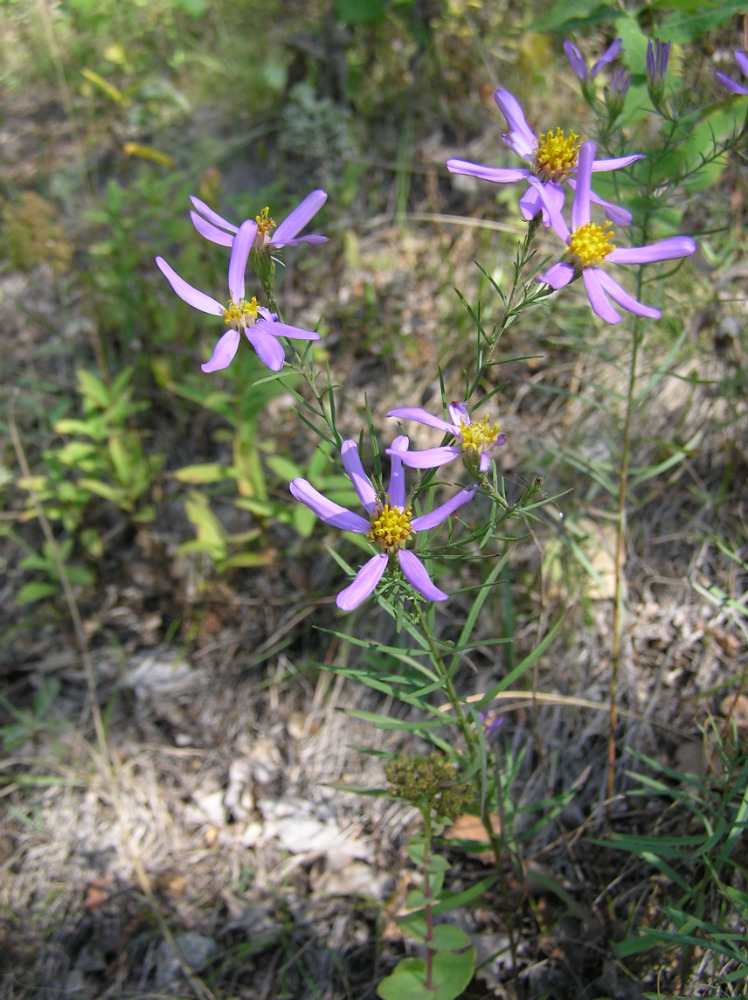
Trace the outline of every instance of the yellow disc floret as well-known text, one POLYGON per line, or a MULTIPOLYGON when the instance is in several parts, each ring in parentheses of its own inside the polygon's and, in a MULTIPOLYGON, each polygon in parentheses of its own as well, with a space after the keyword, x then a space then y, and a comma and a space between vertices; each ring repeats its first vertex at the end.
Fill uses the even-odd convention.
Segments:
POLYGON ((269 207, 266 206, 256 218, 257 228, 257 237, 262 242, 268 237, 276 225, 273 219, 269 215, 269 207))
POLYGON ((473 451, 480 454, 490 451, 497 441, 499 434, 499 424, 490 425, 488 415, 482 419, 471 423, 464 417, 461 422, 461 438, 464 451, 473 451))
POLYGON ((562 129, 558 128, 538 135, 538 144, 535 154, 536 173, 543 182, 553 181, 560 182, 567 178, 577 165, 579 150, 583 140, 574 132, 565 133, 562 129))
POLYGON ((591 222, 577 228, 570 237, 569 251, 574 263, 583 268, 598 265, 614 250, 616 246, 612 243, 613 235, 612 224, 607 221, 604 227, 591 222))
POLYGON ((258 312, 259 308, 255 296, 249 301, 243 299, 237 303, 230 299, 226 308, 222 310, 225 322, 229 326, 239 331, 254 324, 258 317, 258 312))
POLYGON ((371 516, 371 522, 367 537, 369 541, 377 545, 385 552, 390 554, 404 547, 412 531, 411 524, 412 509, 409 505, 403 510, 396 506, 392 506, 388 503, 381 504, 380 501, 371 516))

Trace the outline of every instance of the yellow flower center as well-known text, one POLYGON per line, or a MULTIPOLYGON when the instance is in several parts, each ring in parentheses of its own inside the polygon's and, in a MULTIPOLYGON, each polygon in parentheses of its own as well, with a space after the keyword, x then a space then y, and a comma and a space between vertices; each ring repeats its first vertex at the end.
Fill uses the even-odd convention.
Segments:
POLYGON ((243 299, 237 303, 230 299, 226 308, 222 310, 225 322, 229 326, 239 331, 254 324, 258 317, 259 307, 255 296, 249 301, 243 299))
POLYGON ((577 166, 578 154, 583 140, 574 132, 565 133, 562 129, 558 128, 538 135, 538 144, 535 154, 536 173, 543 182, 553 181, 557 182, 564 181, 577 166))
POLYGON ((266 206, 256 218, 257 228, 257 237, 260 242, 265 242, 276 225, 273 219, 269 217, 269 207, 266 206))
POLYGON ((579 227, 571 235, 569 246, 569 251, 574 263, 583 268, 600 264, 616 248, 612 241, 613 235, 612 224, 607 221, 604 227, 591 222, 579 227))
POLYGON ((499 435, 499 424, 489 424, 489 419, 486 415, 483 419, 469 423, 466 418, 462 418, 460 426, 463 450, 467 451, 472 450, 479 454, 489 451, 496 442, 499 435))
POLYGON ((388 503, 382 504, 378 502, 375 510, 371 516, 371 524, 366 538, 389 554, 393 553, 404 546, 412 531, 411 524, 412 510, 410 506, 401 511, 399 507, 392 506, 388 503))

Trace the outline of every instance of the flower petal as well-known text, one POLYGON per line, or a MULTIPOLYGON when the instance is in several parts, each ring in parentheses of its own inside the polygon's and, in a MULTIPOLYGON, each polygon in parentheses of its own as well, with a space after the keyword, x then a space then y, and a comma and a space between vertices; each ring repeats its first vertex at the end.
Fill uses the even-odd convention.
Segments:
POLYGON ((682 258, 694 253, 697 246, 689 236, 675 236, 644 247, 615 248, 606 259, 612 263, 623 264, 640 264, 682 258))
POLYGON ((735 50, 734 53, 739 69, 744 76, 748 77, 748 55, 743 51, 739 50, 735 50))
POLYGON ((256 221, 246 220, 239 229, 234 239, 229 263, 228 276, 229 291, 232 300, 237 303, 244 299, 245 291, 245 277, 247 262, 250 250, 255 238, 257 227, 256 221))
POLYGON ((223 315, 223 306, 213 298, 193 287, 180 277, 162 257, 156 257, 155 262, 168 281, 175 293, 185 302, 203 312, 214 315, 223 315))
POLYGON ((446 164, 447 168, 450 172, 472 176, 494 183, 513 183, 529 177, 529 170, 522 168, 496 168, 457 159, 449 159, 446 164))
POLYGON ((724 73, 716 72, 715 75, 720 82, 729 90, 733 93, 744 96, 748 94, 748 88, 734 81, 724 73))
POLYGON ((592 267, 586 267, 582 273, 583 279, 591 307, 596 314, 605 321, 612 324, 620 321, 621 317, 612 307, 605 294, 600 277, 605 274, 600 268, 592 267))
POLYGON ((387 451, 391 460, 390 480, 388 493, 391 505, 398 507, 402 510, 405 506, 405 480, 403 468, 403 456, 408 450, 409 438, 403 434, 394 439, 391 446, 387 451))
POLYGON ((336 602, 339 609, 343 611, 352 611, 371 594, 380 580, 387 566, 388 560, 387 554, 382 552, 375 555, 358 571, 352 583, 337 595, 336 602))
MULTIPOLYGON (((319 245, 329 241, 329 237, 318 235, 309 235, 286 240, 283 245, 285 246, 294 247, 301 244, 315 245, 319 245)), ((276 245, 274 238, 271 238, 271 244, 274 248, 276 245)))
POLYGON ((605 52, 593 65, 590 71, 589 77, 591 81, 597 74, 604 65, 612 61, 618 54, 622 47, 622 39, 617 37, 605 52))
POLYGON ((275 325, 261 320, 251 326, 243 328, 245 335, 260 359, 271 371, 280 371, 285 360, 285 353, 282 345, 270 331, 275 325))
POLYGON ((234 234, 238 232, 238 228, 227 221, 205 203, 196 197, 191 196, 190 200, 197 211, 204 219, 216 226, 229 231, 234 234))
POLYGON ((581 52, 577 46, 569 40, 565 40, 563 44, 564 50, 573 72, 582 80, 586 81, 588 77, 588 72, 586 62, 581 52))
POLYGON ((239 332, 233 329, 229 329, 221 336, 216 345, 209 361, 201 365, 202 371, 206 373, 225 369, 233 359, 237 351, 240 338, 239 332))
POLYGON ((295 498, 306 505, 319 518, 326 523, 341 529, 366 534, 369 529, 369 521, 328 499, 313 487, 306 479, 296 478, 289 485, 290 491, 295 498))
POLYGON ((603 290, 621 307, 637 315, 644 316, 655 319, 660 318, 661 312, 657 309, 639 302, 631 295, 607 273, 600 270, 598 276, 599 282, 603 290))
POLYGON ((208 222, 195 212, 191 210, 190 217, 194 226, 200 235, 212 242, 227 247, 233 245, 234 236, 208 222))
POLYGON ((446 502, 425 515, 414 518, 411 522, 412 528, 417 531, 431 529, 441 524, 454 512, 473 498, 476 490, 475 485, 462 490, 446 502))
POLYGON ((494 92, 494 99, 508 123, 510 130, 509 134, 504 136, 504 140, 516 153, 524 158, 532 158, 538 146, 537 136, 529 126, 519 103, 515 97, 507 90, 500 88, 494 92))
POLYGON ((631 155, 615 158, 599 159, 593 160, 591 168, 592 172, 610 171, 622 168, 638 160, 647 158, 645 154, 633 154, 631 155))
POLYGON ((412 419, 429 426, 454 434, 458 433, 458 429, 443 419, 433 415, 424 409, 419 407, 400 407, 389 411, 386 415, 388 417, 394 417, 402 419, 412 419))
POLYGON ((543 274, 538 276, 537 280, 548 284, 556 290, 566 286, 571 281, 574 276, 574 269, 572 265, 563 261, 554 265, 543 274))
POLYGON ((595 144, 589 140, 582 144, 579 152, 574 196, 571 213, 571 229, 574 231, 590 222, 590 184, 591 168, 595 152, 595 144))
MULTIPOLYGON (((594 191, 590 190, 590 202, 601 206, 604 210, 607 219, 619 226, 628 226, 632 220, 632 216, 629 211, 608 201, 597 195, 594 191)), ((574 185, 570 179, 570 186, 574 185)))
POLYGON ((316 189, 306 196, 302 201, 278 226, 272 234, 271 242, 274 247, 282 247, 297 235, 326 202, 328 196, 324 190, 316 189))
MULTIPOLYGON (((425 469, 436 468, 462 455, 462 448, 457 446, 445 446, 415 451, 409 451, 402 453, 402 463, 409 468, 425 469)), ((390 454, 389 448, 386 453, 390 454)))
POLYGON ((268 322, 269 331, 275 336, 281 336, 293 339, 312 340, 320 340, 320 334, 275 321, 268 322))
POLYGON ((570 233, 562 214, 565 198, 564 188, 554 182, 542 182, 535 175, 530 175, 527 179, 530 189, 535 194, 536 198, 532 199, 528 190, 519 203, 524 217, 529 220, 542 208, 544 225, 550 225, 562 240, 566 241, 570 233))
POLYGON ((463 423, 471 424, 471 417, 466 405, 464 403, 452 401, 448 406, 448 412, 454 426, 453 433, 457 434, 461 433, 461 427, 463 423))
POLYGON ((356 442, 350 439, 343 442, 341 448, 341 457, 344 468, 351 481, 358 496, 368 513, 372 512, 376 508, 377 495, 369 479, 365 473, 360 459, 356 442))
POLYGON ((436 601, 446 600, 449 596, 434 585, 420 559, 410 550, 403 549, 398 551, 398 560, 404 576, 414 589, 424 596, 427 600, 436 601))

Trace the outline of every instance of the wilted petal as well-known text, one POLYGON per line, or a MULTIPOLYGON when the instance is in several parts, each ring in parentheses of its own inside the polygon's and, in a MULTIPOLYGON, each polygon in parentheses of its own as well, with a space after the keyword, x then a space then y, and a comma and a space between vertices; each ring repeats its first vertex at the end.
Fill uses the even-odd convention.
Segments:
MULTIPOLYGON (((289 243, 304 227, 326 202, 327 194, 321 188, 311 192, 278 226, 272 234, 271 242, 274 247, 281 247, 289 243)), ((322 240, 327 239, 320 236, 322 240)))
POLYGON ((457 433, 457 429, 443 419, 433 415, 424 409, 419 407, 400 407, 389 411, 385 416, 403 419, 412 419, 429 426, 451 433, 457 433))
POLYGON ((383 552, 375 555, 359 570, 351 584, 337 595, 336 602, 339 609, 343 611, 352 611, 371 594, 380 580, 386 568, 388 561, 388 556, 383 552))
POLYGON ((556 290, 566 286, 571 281, 574 276, 574 269, 571 264, 562 261, 554 265, 550 268, 542 275, 538 276, 537 280, 547 283, 556 290))
POLYGON ((447 463, 462 454, 462 448, 457 446, 445 446, 416 451, 408 451, 402 454, 402 463, 410 468, 425 469, 436 468, 447 463))
POLYGON ((428 600, 435 601, 446 600, 449 596, 434 585, 420 559, 411 551, 403 549, 398 551, 398 559, 403 573, 407 581, 428 600))
POLYGON ((615 248, 606 259, 612 263, 627 264, 640 264, 682 258, 695 252, 696 246, 693 240, 686 236, 674 236, 645 247, 615 248))
POLYGON ((457 159, 449 159, 446 164, 448 170, 453 173, 472 176, 495 183, 513 183, 527 178, 530 174, 529 170, 522 168, 496 168, 457 159))
POLYGON ((594 267, 588 267, 583 270, 583 279, 592 310, 605 321, 612 324, 620 321, 621 317, 610 304, 605 294, 600 277, 605 274, 601 269, 594 267))
POLYGON ((387 451, 391 460, 391 469, 389 489, 390 504, 402 510, 405 506, 405 481, 403 467, 403 455, 408 449, 409 440, 407 436, 401 435, 394 439, 391 446, 387 451))
POLYGON ((191 210, 190 217, 194 226, 200 235, 212 242, 220 245, 229 247, 233 244, 234 236, 217 227, 204 219, 197 213, 191 210))
POLYGON ((344 468, 351 481, 358 496, 366 510, 369 514, 375 509, 377 500, 376 493, 362 466, 356 442, 352 440, 345 440, 341 447, 341 457, 344 468))
POLYGON ((243 328, 245 335, 260 359, 271 371, 279 371, 282 367, 285 360, 285 355, 283 347, 271 332, 276 325, 261 320, 251 326, 243 328))
POLYGON ((369 522, 359 515, 351 512, 330 500, 320 493, 307 481, 301 478, 296 478, 289 485, 290 491, 295 498, 306 505, 317 516, 326 523, 342 529, 365 534, 369 529, 369 522))
POLYGON ((228 271, 228 280, 230 296, 235 303, 239 303, 245 297, 245 274, 249 252, 255 238, 257 226, 253 220, 246 220, 239 229, 233 242, 228 271))
POLYGON ((225 369, 233 359, 237 351, 240 338, 239 332, 233 329, 229 329, 222 336, 217 343, 209 361, 201 365, 202 372, 208 373, 225 369))
POLYGON ((223 315, 223 306, 213 298, 193 287, 180 277, 162 257, 156 257, 155 262, 168 281, 175 293, 185 302, 203 312, 214 315, 223 315))
POLYGON ((639 302, 609 275, 601 269, 598 273, 599 283, 605 292, 621 307, 635 314, 655 319, 660 318, 661 312, 657 309, 639 302))
POLYGON ((527 122, 520 104, 509 91, 499 88, 494 92, 494 99, 509 125, 510 133, 504 139, 519 155, 525 158, 533 157, 538 144, 537 136, 529 126, 527 122))
POLYGON ((446 502, 425 515, 414 518, 411 523, 414 530, 428 530, 441 524, 454 512, 472 499, 477 488, 473 486, 462 490, 446 502))

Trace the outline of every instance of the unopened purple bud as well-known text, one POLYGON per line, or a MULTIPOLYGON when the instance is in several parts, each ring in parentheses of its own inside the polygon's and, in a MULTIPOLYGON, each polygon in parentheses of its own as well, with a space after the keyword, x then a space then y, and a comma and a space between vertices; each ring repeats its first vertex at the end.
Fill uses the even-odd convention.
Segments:
POLYGON ((655 44, 650 40, 647 46, 647 56, 646 60, 647 72, 647 83, 650 96, 655 106, 659 106, 663 96, 671 43, 663 43, 658 39, 655 44))
POLYGON ((606 101, 609 123, 612 125, 621 113, 632 78, 631 74, 623 67, 618 67, 611 74, 610 82, 606 97, 606 101))

